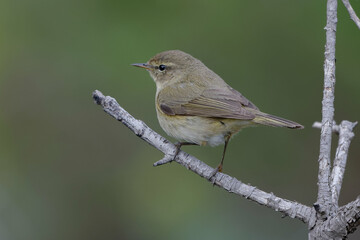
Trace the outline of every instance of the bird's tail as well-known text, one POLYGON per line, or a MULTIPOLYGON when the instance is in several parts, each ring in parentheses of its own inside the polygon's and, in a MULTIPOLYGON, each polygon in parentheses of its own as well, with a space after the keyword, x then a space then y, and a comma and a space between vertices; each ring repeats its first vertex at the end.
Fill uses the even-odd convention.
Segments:
POLYGON ((302 129, 304 128, 301 124, 282 118, 268 114, 260 112, 258 112, 257 111, 256 116, 252 121, 259 124, 275 127, 285 127, 293 129, 302 129))

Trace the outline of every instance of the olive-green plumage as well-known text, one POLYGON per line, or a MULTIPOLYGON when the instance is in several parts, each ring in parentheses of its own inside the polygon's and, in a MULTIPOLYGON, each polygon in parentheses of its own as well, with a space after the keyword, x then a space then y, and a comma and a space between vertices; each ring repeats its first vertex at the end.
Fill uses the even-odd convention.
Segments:
MULTIPOLYGON (((208 68, 199 60, 184 52, 177 50, 172 50, 157 54, 146 63, 138 64, 133 65, 147 69, 154 80, 157 88, 156 95, 156 107, 159 123, 166 133, 181 141, 192 144, 214 146, 225 143, 225 147, 221 164, 220 164, 216 171, 221 171, 224 156, 227 143, 231 137, 245 127, 261 124, 271 126, 303 129, 303 126, 295 122, 261 112, 257 107, 240 93, 232 88, 220 77, 208 68)), ((182 143, 177 146, 181 147, 182 143)))

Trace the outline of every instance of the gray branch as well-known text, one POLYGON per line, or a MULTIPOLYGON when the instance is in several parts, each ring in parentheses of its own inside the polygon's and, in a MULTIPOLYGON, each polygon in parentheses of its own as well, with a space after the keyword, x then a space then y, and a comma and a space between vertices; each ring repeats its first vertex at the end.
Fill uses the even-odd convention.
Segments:
MULTIPOLYGON (((314 209, 296 202, 284 199, 276 196, 272 193, 265 192, 255 187, 243 183, 235 178, 222 173, 217 173, 213 179, 213 183, 231 193, 234 193, 241 196, 280 212, 287 216, 298 219, 308 224, 309 219, 315 214, 314 209)), ((95 102, 103 107, 104 111, 116 119, 120 121, 125 125, 139 137, 165 154, 164 160, 166 161, 174 154, 176 147, 170 142, 151 129, 142 121, 136 119, 132 116, 119 105, 115 99, 109 96, 104 96, 100 91, 96 90, 93 93, 93 98, 95 102)), ((174 161, 204 178, 209 179, 212 175, 214 169, 204 163, 196 158, 182 151, 181 150, 174 161)))
POLYGON ((348 121, 342 121, 339 127, 339 139, 333 166, 331 177, 331 183, 332 201, 336 209, 338 206, 338 202, 341 188, 345 170, 348 154, 349 147, 352 139, 354 137, 353 128, 356 126, 357 122, 353 123, 348 121))
POLYGON ((356 200, 338 209, 337 213, 331 216, 319 226, 309 233, 309 239, 340 239, 345 239, 348 234, 354 232, 360 223, 360 195, 356 200))
MULTIPOLYGON (((357 125, 357 121, 353 123, 345 120, 340 123, 340 125, 336 125, 335 120, 332 127, 332 131, 337 134, 339 134, 339 139, 332 170, 331 175, 330 181, 330 185, 334 210, 338 207, 338 201, 342 183, 342 181, 344 174, 347 160, 349 147, 352 139, 354 137, 353 128, 357 125)), ((321 128, 322 124, 319 122, 314 122, 313 127, 316 128, 321 128)))
MULTIPOLYGON (((318 182, 318 196, 317 201, 314 205, 318 214, 309 221, 309 240, 324 239, 345 239, 349 233, 353 232, 359 224, 360 214, 360 202, 359 198, 353 202, 343 207, 338 208, 338 201, 345 169, 350 142, 354 135, 352 131, 356 124, 344 120, 338 127, 333 120, 334 116, 335 67, 335 51, 337 18, 337 0, 327 0, 327 24, 325 28, 326 32, 325 58, 324 65, 324 86, 322 106, 322 115, 320 145, 318 182), (331 163, 330 159, 332 132, 339 133, 339 142, 334 161, 334 166, 330 177, 331 163)), ((312 126, 319 128, 320 124, 316 122, 312 126)))
MULTIPOLYGON (((334 120, 332 127, 332 132, 338 134, 339 132, 339 125, 336 125, 336 123, 334 120)), ((320 122, 314 122, 312 126, 314 128, 316 128, 321 129, 322 127, 322 123, 320 122)))
POLYGON ((357 16, 349 1, 350 0, 342 0, 343 3, 348 11, 351 18, 355 23, 360 30, 360 20, 357 16))
POLYGON ((337 15, 337 0, 328 0, 327 5, 327 14, 326 37, 324 71, 324 85, 322 107, 322 126, 320 140, 320 152, 318 162, 319 162, 318 183, 318 189, 317 206, 319 206, 318 211, 325 219, 331 210, 331 192, 329 183, 331 162, 330 158, 331 151, 332 129, 334 114, 334 102, 335 80, 335 49, 336 37, 337 15))
MULTIPOLYGON (((308 224, 310 229, 309 234, 309 239, 339 239, 354 231, 360 222, 360 198, 338 209, 330 216, 322 221, 320 221, 316 214, 318 206, 314 205, 314 208, 292 201, 275 196, 273 193, 268 193, 248 184, 245 184, 233 177, 222 173, 218 173, 211 182, 231 193, 234 193, 277 211, 281 212, 286 216, 298 219, 308 224)), ((115 99, 109 96, 104 96, 100 91, 96 90, 93 93, 93 98, 95 102, 103 107, 104 111, 125 125, 139 137, 165 154, 165 158, 155 163, 154 166, 163 164, 170 161, 176 149, 175 145, 170 142, 148 127, 143 121, 136 119, 132 116, 119 105, 115 99)), ((174 161, 204 178, 208 180, 212 175, 214 169, 204 163, 196 158, 182 151, 181 150, 174 161)), ((353 135, 351 131, 356 124, 344 121, 340 127, 340 129, 344 128, 344 130, 340 130, 340 134, 344 140, 343 144, 350 144, 350 140, 353 135)), ((343 159, 342 154, 339 153, 339 158, 343 159)), ((346 151, 343 146, 341 151, 346 151)))

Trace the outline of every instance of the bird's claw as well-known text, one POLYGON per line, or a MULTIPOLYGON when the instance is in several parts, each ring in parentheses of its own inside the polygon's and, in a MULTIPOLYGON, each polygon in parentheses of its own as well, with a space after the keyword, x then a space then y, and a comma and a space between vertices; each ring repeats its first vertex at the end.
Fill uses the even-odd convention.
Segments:
POLYGON ((223 167, 222 166, 221 164, 217 166, 213 171, 210 176, 208 180, 212 182, 213 184, 214 186, 215 184, 215 179, 216 179, 215 177, 218 172, 222 172, 223 167))

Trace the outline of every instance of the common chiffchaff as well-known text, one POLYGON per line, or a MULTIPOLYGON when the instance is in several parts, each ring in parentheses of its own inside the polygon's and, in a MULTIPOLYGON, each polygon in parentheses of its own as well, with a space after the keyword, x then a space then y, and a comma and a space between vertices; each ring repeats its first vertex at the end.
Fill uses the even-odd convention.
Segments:
POLYGON ((199 60, 184 52, 177 50, 172 50, 158 53, 146 63, 138 63, 132 65, 146 69, 155 82, 157 90, 155 99, 157 115, 160 125, 167 134, 181 141, 175 145, 178 147, 174 157, 174 160, 182 145, 205 145, 216 146, 220 144, 225 144, 221 162, 212 174, 213 177, 219 170, 221 173, 227 145, 231 137, 243 128, 259 124, 276 127, 285 127, 293 129, 302 129, 303 126, 295 122, 261 112, 257 107, 240 93, 232 88, 220 77, 207 67, 199 60))

